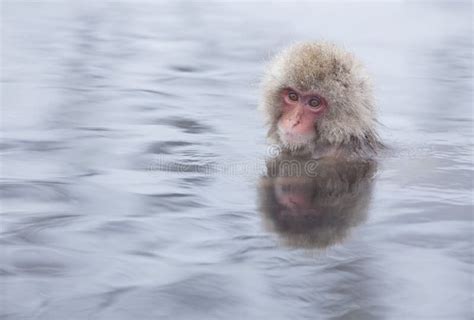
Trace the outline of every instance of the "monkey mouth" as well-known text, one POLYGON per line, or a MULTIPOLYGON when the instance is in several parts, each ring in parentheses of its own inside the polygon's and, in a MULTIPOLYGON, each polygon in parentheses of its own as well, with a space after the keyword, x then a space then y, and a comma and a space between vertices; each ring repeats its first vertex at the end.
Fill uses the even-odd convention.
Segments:
POLYGON ((315 137, 315 134, 301 134, 288 131, 281 128, 278 128, 278 133, 281 141, 284 147, 291 149, 299 149, 307 146, 311 144, 315 137))

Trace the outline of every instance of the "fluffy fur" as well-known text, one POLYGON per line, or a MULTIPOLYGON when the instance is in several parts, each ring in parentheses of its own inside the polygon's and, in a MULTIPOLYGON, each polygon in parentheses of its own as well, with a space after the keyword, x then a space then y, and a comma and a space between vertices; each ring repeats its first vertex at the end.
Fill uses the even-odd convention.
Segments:
POLYGON ((306 42, 294 45, 284 50, 269 63, 262 82, 262 89, 263 95, 260 107, 267 116, 267 120, 269 127, 268 135, 270 142, 279 144, 288 151, 295 152, 319 154, 344 152, 367 155, 374 154, 382 145, 375 130, 376 117, 370 80, 360 62, 351 54, 332 44, 324 42, 306 42), (281 90, 290 87, 304 91, 312 90, 323 96, 327 100, 328 108, 323 116, 316 121, 315 126, 316 134, 312 142, 303 146, 285 144, 280 137, 277 124, 282 112, 281 90))

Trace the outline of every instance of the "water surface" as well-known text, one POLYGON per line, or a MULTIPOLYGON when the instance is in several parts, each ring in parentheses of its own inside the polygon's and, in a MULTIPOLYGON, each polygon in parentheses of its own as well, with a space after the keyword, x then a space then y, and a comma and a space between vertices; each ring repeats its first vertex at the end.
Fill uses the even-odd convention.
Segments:
POLYGON ((472 47, 472 5, 468 3, 309 3, 296 4, 188 2, 112 2, 94 3, 9 1, 2 3, 1 142, 1 224, 0 295, 2 319, 442 319, 467 319, 472 317, 473 263, 472 184, 473 180, 472 47), (319 180, 267 180, 264 176, 268 155, 262 118, 256 109, 258 101, 258 82, 265 61, 283 46, 297 40, 328 39, 348 48, 363 59, 374 78, 383 139, 392 150, 364 173, 350 178, 352 189, 341 184, 333 170, 319 180), (288 210, 287 196, 301 198, 300 204, 326 219, 299 221, 298 210, 288 210), (317 226, 313 238, 306 237, 317 226))

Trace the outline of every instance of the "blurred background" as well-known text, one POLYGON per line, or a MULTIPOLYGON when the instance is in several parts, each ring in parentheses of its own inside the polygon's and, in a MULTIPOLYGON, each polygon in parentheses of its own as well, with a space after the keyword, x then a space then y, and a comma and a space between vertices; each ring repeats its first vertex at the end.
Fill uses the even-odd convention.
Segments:
POLYGON ((473 217, 472 2, 447 1, 328 2, 146 1, 12 1, 1 2, 1 115, 0 315, 2 319, 442 319, 470 319, 473 314, 473 217), (296 40, 330 40, 357 54, 366 65, 374 79, 382 138, 392 151, 381 158, 373 191, 365 197, 364 218, 354 224, 345 240, 321 250, 285 244, 279 232, 269 228, 259 204, 259 186, 267 155, 263 119, 256 109, 259 98, 258 84, 265 62, 277 51, 296 40))

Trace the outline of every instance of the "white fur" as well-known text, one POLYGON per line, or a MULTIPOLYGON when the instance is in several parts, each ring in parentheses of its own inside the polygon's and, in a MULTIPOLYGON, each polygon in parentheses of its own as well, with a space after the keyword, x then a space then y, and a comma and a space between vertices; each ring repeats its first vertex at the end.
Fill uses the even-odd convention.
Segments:
POLYGON ((362 65, 353 55, 332 44, 323 42, 306 42, 293 45, 284 50, 271 61, 268 66, 262 82, 262 90, 263 94, 260 107, 266 115, 269 127, 268 136, 271 141, 291 150, 297 150, 337 148, 349 150, 358 153, 372 153, 382 146, 375 129, 376 115, 370 79, 362 65), (290 87, 304 91, 313 91, 323 96, 328 101, 328 108, 321 118, 315 122, 315 136, 290 136, 277 125, 282 113, 281 89, 290 87))

